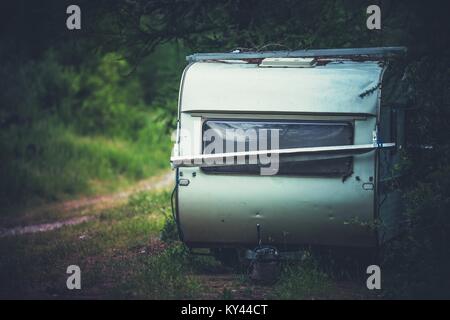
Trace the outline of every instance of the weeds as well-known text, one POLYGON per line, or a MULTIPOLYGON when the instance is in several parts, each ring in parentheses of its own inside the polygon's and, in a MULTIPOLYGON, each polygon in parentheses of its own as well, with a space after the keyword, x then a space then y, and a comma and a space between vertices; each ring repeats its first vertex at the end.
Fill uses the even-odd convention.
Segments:
POLYGON ((178 242, 167 244, 158 241, 158 234, 162 228, 166 219, 165 215, 169 201, 169 193, 165 191, 154 193, 141 193, 131 197, 128 203, 122 207, 105 211, 99 219, 75 226, 66 227, 55 231, 18 237, 0 239, 0 297, 68 297, 73 296, 106 298, 169 299, 194 297, 199 290, 199 285, 190 275, 202 262, 196 257, 190 256, 186 248, 178 242), (78 264, 82 272, 82 290, 68 291, 65 286, 67 265, 78 264))
POLYGON ((274 298, 279 299, 324 299, 329 298, 335 288, 332 279, 327 274, 320 270, 318 263, 310 256, 308 258, 299 263, 288 263, 284 264, 280 278, 274 289, 274 298))

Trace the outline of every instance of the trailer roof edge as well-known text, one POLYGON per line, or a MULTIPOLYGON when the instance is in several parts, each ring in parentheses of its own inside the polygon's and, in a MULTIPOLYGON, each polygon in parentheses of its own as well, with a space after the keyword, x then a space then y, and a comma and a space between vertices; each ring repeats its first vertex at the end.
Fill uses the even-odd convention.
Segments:
POLYGON ((313 49, 305 50, 283 51, 273 51, 251 52, 239 52, 217 53, 195 53, 186 57, 187 62, 195 62, 209 60, 230 60, 253 59, 276 58, 299 57, 334 57, 357 56, 369 56, 386 57, 404 54, 408 51, 406 47, 371 47, 369 48, 352 48, 330 49, 313 49))

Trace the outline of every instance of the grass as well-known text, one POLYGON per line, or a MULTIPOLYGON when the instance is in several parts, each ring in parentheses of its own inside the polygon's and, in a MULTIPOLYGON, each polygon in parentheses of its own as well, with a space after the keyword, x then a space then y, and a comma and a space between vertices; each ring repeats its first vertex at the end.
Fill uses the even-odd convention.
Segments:
POLYGON ((163 93, 162 88, 176 86, 179 80, 173 76, 161 80, 151 68, 153 59, 149 60, 146 70, 128 77, 124 76, 132 67, 116 53, 93 54, 72 66, 64 57, 64 53, 49 49, 40 59, 14 63, 0 67, 0 86, 5 89, 0 93, 0 164, 0 216, 10 213, 15 214, 25 207, 87 195, 108 193, 128 186, 139 180, 155 175, 159 170, 168 168, 171 144, 169 131, 173 126, 177 94, 171 90, 163 93), (144 83, 140 73, 145 73, 150 79, 144 83))
POLYGON ((311 262, 306 262, 299 264, 286 264, 283 269, 280 279, 275 286, 273 296, 277 299, 324 299, 331 298, 332 293, 335 291, 334 282, 326 273, 320 271, 319 267, 311 262))
POLYGON ((153 175, 164 169, 168 168, 168 163, 170 144, 168 137, 158 132, 157 124, 153 124, 149 121, 136 140, 115 137, 106 137, 98 135, 83 136, 68 128, 63 127, 49 119, 36 124, 26 132, 20 129, 11 129, 0 134, 3 152, 2 157, 14 157, 10 159, 3 159, 0 171, 0 211, 1 215, 13 214, 22 211, 23 207, 60 200, 66 199, 81 195, 103 194, 126 187, 137 181, 153 175))
POLYGON ((304 252, 300 261, 285 262, 282 266, 282 270, 280 278, 275 285, 271 297, 275 299, 337 299, 341 300, 352 299, 380 299, 384 290, 379 291, 377 290, 371 291, 367 289, 366 282, 368 275, 365 273, 367 266, 374 263, 358 251, 354 252, 348 250, 344 251, 340 250, 315 250, 309 249, 304 252))
POLYGON ((0 296, 4 298, 72 298, 113 298, 156 299, 191 298, 197 294, 199 285, 190 275, 199 262, 190 256, 183 245, 177 242, 169 244, 158 241, 158 235, 165 222, 168 209, 168 191, 150 194, 142 193, 134 197, 123 207, 102 212, 98 219, 75 226, 67 227, 50 232, 0 239, 0 296), (82 290, 69 291, 66 287, 66 267, 73 264, 81 267, 82 290))

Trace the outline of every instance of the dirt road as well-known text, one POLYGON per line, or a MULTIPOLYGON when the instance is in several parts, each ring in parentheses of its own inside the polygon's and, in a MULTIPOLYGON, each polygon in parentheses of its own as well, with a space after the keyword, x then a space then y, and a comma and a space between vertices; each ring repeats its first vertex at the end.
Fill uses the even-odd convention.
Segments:
POLYGON ((20 225, 8 228, 0 229, 0 237, 11 236, 55 230, 64 226, 74 225, 88 221, 94 218, 94 216, 87 214, 115 207, 126 202, 129 196, 135 193, 143 191, 149 191, 167 188, 173 186, 173 173, 170 171, 157 176, 141 181, 131 188, 118 192, 112 194, 92 197, 86 197, 42 206, 30 209, 20 214, 25 220, 29 217, 44 215, 49 212, 58 212, 58 215, 68 217, 67 219, 36 224, 28 225, 20 225))

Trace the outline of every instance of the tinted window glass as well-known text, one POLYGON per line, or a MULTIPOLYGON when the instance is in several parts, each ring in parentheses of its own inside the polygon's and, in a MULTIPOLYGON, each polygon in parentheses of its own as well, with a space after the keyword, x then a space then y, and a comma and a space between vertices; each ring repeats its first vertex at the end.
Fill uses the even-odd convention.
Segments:
MULTIPOLYGON (((279 149, 309 147, 351 145, 353 141, 353 128, 351 123, 347 122, 297 121, 265 121, 209 120, 204 122, 203 131, 204 135, 203 148, 204 153, 222 153, 241 151, 245 144, 245 151, 271 149, 273 144, 270 140, 270 133, 267 133, 268 139, 266 148, 261 148, 258 142, 264 129, 269 130, 279 130, 279 149), (215 140, 210 138, 212 131, 215 136, 220 136, 222 141, 222 149, 217 152, 207 147, 215 140), (234 132, 231 136, 226 132, 234 132), (230 151, 230 145, 234 147, 230 151)), ((332 175, 346 175, 351 171, 352 157, 307 161, 289 161, 289 155, 280 155, 281 161, 278 174, 321 175, 325 174, 332 175)), ((204 167, 203 171, 211 173, 243 173, 260 174, 260 166, 256 164, 243 165, 204 167)))

